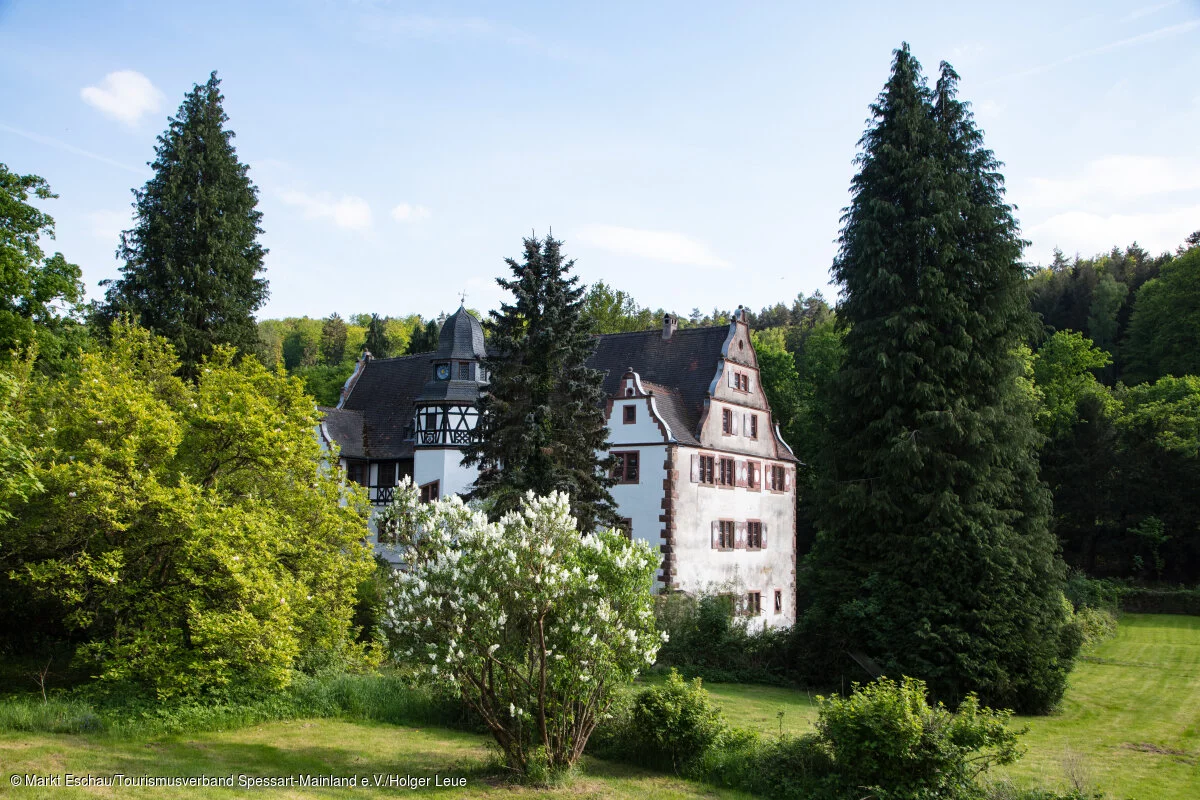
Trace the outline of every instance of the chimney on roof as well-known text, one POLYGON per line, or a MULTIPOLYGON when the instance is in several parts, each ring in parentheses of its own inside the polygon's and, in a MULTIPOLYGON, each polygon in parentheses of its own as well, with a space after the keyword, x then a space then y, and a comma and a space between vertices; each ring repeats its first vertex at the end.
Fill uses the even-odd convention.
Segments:
POLYGON ((678 321, 678 316, 668 313, 663 316, 663 329, 662 336, 663 340, 669 340, 677 329, 678 321))

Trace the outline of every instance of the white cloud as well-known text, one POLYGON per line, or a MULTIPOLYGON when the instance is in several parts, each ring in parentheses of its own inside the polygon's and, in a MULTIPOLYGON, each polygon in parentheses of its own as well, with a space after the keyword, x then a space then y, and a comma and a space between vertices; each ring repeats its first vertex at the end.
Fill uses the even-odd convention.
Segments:
POLYGON ((1200 204, 1154 212, 1100 214, 1081 211, 1070 211, 1055 215, 1031 228, 1026 232, 1032 243, 1027 259, 1036 263, 1048 263, 1052 249, 1058 247, 1068 254, 1078 253, 1086 257, 1106 252, 1114 246, 1123 247, 1135 241, 1152 254, 1175 249, 1189 233, 1200 227, 1200 204))
POLYGON ((716 255, 704 244, 677 232, 640 229, 607 225, 586 225, 579 233, 578 240, 583 244, 623 255, 673 263, 716 268, 727 268, 730 263, 716 255))
POLYGON ((1033 178, 1024 186, 1018 187, 1013 196, 1021 208, 1061 208, 1076 204, 1097 202, 1109 205, 1166 193, 1200 190, 1200 159, 1174 159, 1146 156, 1108 156, 1089 162, 1077 176, 1062 178, 1033 178))
POLYGON ((364 199, 350 195, 344 195, 336 199, 328 193, 311 194, 296 190, 280 192, 280 198, 284 203, 301 209, 305 219, 324 219, 332 221, 337 227, 352 230, 365 230, 370 228, 372 223, 372 214, 369 204, 364 199))
POLYGON ((99 86, 90 86, 81 90, 81 96, 84 101, 109 116, 127 125, 135 126, 144 114, 160 111, 164 97, 163 93, 153 85, 147 77, 136 71, 124 70, 107 74, 99 86))
POLYGON ((431 213, 429 209, 422 205, 414 205, 407 203, 401 203, 394 207, 391 212, 392 218, 399 222, 415 222, 430 219, 431 213))

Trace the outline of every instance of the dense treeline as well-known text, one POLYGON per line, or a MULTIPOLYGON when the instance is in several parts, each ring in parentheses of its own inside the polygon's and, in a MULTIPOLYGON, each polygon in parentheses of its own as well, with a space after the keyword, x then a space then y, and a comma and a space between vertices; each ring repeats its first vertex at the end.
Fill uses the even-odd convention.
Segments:
POLYGON ((441 322, 446 315, 427 320, 416 314, 400 317, 390 317, 373 314, 354 314, 345 320, 336 312, 322 320, 306 317, 262 320, 258 324, 258 338, 254 353, 267 368, 281 367, 304 382, 306 390, 322 405, 337 405, 342 387, 353 371, 356 361, 367 351, 374 359, 428 352, 436 349, 441 322))

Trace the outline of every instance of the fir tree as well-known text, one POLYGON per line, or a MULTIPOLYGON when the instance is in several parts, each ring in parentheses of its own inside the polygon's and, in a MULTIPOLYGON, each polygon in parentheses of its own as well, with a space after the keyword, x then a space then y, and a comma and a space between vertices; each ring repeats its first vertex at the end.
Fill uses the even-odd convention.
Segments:
POLYGON ((414 330, 410 339, 405 353, 409 355, 435 351, 438 347, 440 336, 440 326, 436 320, 429 320, 423 328, 419 326, 414 330))
POLYGON ((139 190, 134 190, 136 215, 135 228, 124 232, 117 255, 126 261, 121 278, 109 284, 100 318, 106 321, 125 311, 139 318, 142 325, 167 339, 176 349, 185 375, 194 376, 200 360, 219 344, 230 344, 249 352, 258 340, 253 314, 268 297, 267 280, 260 276, 266 251, 259 243, 261 213, 257 209, 258 190, 248 178, 248 167, 239 162, 232 141, 235 133, 227 129, 218 79, 214 71, 206 84, 194 86, 158 141, 153 177, 139 190))
POLYGON ((376 314, 372 314, 368 323, 364 347, 374 358, 384 358, 389 357, 391 349, 391 342, 386 330, 386 319, 382 318, 376 314))
POLYGON ((323 321, 320 345, 321 355, 326 365, 333 367, 338 366, 344 358, 348 332, 345 321, 335 312, 323 321))
POLYGON ((607 428, 603 411, 602 374, 585 366, 596 346, 583 316, 584 293, 575 276, 567 277, 575 261, 564 262, 560 242, 548 235, 543 241, 533 237, 524 240, 524 264, 506 258, 513 279, 497 278, 499 285, 513 294, 513 302, 491 312, 491 347, 495 353, 485 361, 491 381, 480 403, 479 436, 466 452, 463 464, 478 464, 481 472, 471 496, 491 501, 494 516, 518 508, 526 490, 540 495, 556 491, 569 493, 572 511, 584 532, 616 523, 615 505, 607 489, 613 484, 607 460, 597 455, 607 449, 607 428))
MULTIPOLYGON (((873 120, 863 137, 834 271, 845 296, 837 318, 846 326, 844 363, 832 384, 830 432, 817 499, 818 533, 807 579, 808 608, 803 621, 814 654, 867 656, 891 676, 920 676, 939 697, 957 699, 974 690, 989 704, 1043 712, 1061 697, 1075 644, 1062 603, 1062 569, 1048 525, 1049 495, 1037 476, 1035 431, 1018 346, 1031 329, 1017 224, 1003 198, 1003 179, 966 106, 956 98, 957 76, 947 64, 932 91, 905 44, 895 55, 891 77, 872 109, 873 120)), ((836 663, 817 664, 829 679, 836 663)))

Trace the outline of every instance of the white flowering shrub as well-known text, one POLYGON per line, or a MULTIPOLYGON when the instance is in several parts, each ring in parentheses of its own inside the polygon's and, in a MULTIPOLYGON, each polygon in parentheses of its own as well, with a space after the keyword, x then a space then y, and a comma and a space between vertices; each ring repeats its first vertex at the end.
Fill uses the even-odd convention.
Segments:
POLYGON ((385 618, 397 660, 415 665, 429 681, 452 685, 487 724, 511 767, 528 775, 564 770, 577 761, 598 721, 608 712, 617 686, 633 679, 640 668, 653 663, 662 640, 653 620, 651 589, 659 559, 644 542, 632 542, 610 529, 581 538, 564 494, 526 498, 520 509, 493 523, 454 497, 422 505, 416 488, 406 481, 379 519, 380 537, 398 547, 406 568, 397 571, 385 618))

